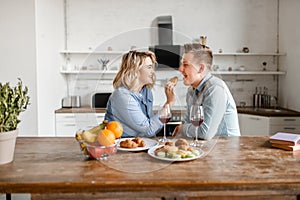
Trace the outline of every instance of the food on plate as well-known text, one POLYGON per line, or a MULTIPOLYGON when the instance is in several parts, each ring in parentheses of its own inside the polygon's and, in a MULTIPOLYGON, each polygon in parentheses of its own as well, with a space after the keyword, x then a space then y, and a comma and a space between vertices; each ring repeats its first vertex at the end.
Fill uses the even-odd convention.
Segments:
POLYGON ((106 126, 106 128, 110 130, 115 134, 115 138, 120 138, 123 132, 123 127, 121 123, 117 121, 113 121, 109 122, 106 126))
POLYGON ((138 146, 139 145, 130 139, 127 139, 120 142, 120 147, 125 148, 137 148, 138 146))
POLYGON ((101 145, 105 146, 109 146, 115 143, 115 136, 113 132, 107 129, 105 129, 101 130, 98 134, 98 143, 101 145))
POLYGON ((200 151, 189 146, 187 141, 184 139, 179 139, 174 143, 167 143, 164 145, 156 149, 155 148, 154 154, 159 157, 163 158, 180 159, 189 158, 193 158, 200 155, 200 151))
POLYGON ((145 147, 146 146, 146 142, 141 138, 139 137, 137 137, 132 140, 132 141, 136 143, 137 145, 138 143, 138 147, 145 147))
POLYGON ((168 141, 164 144, 166 145, 173 146, 175 145, 174 142, 170 141, 168 141))
POLYGON ((179 139, 175 142, 175 146, 185 145, 189 145, 189 144, 186 139, 181 138, 179 139))
POLYGON ((176 86, 178 81, 178 77, 176 76, 172 78, 168 81, 174 84, 174 86, 176 86))
POLYGON ((120 147, 125 148, 131 148, 144 147, 146 146, 146 142, 141 138, 139 137, 137 137, 133 139, 127 139, 120 142, 120 147))

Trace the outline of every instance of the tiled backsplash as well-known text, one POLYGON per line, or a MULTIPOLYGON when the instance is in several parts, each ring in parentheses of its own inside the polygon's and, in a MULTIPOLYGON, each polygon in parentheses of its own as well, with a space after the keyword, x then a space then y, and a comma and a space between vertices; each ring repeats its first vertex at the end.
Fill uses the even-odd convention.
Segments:
MULTIPOLYGON (((253 104, 253 95, 255 92, 256 87, 264 89, 264 87, 268 88, 268 93, 272 96, 276 96, 277 80, 277 75, 214 75, 219 77, 225 81, 229 88, 236 102, 237 106, 243 106, 241 105, 252 106, 253 104)), ((95 74, 91 75, 80 75, 74 76, 69 79, 69 89, 70 95, 81 95, 81 102, 82 106, 89 105, 90 95, 95 92, 112 92, 113 90, 112 81, 115 75, 116 74, 100 74, 96 75, 95 74)), ((175 76, 179 76, 179 81, 176 87, 175 91, 177 96, 175 106, 183 107, 186 105, 185 101, 185 97, 188 87, 183 84, 182 77, 179 71, 175 70, 167 70, 169 71, 161 70, 163 71, 156 71, 157 79, 155 86, 153 90, 154 98, 154 105, 158 106, 159 105, 165 102, 166 98, 164 92, 164 85, 171 77, 175 76)))

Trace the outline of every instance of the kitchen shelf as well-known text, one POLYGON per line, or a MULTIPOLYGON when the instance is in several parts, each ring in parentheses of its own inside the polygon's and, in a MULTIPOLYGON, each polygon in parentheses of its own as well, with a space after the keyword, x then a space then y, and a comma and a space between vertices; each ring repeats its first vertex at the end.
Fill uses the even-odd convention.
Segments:
POLYGON ((284 75, 287 73, 283 71, 213 71, 210 73, 215 74, 233 75, 284 75))
POLYGON ((122 54, 126 51, 76 51, 68 50, 64 50, 59 53, 64 54, 106 54, 117 55, 122 54))
POLYGON ((213 53, 213 55, 220 56, 284 56, 287 54, 285 53, 213 53))
POLYGON ((70 70, 72 71, 61 70, 60 73, 65 74, 117 74, 118 70, 70 70))

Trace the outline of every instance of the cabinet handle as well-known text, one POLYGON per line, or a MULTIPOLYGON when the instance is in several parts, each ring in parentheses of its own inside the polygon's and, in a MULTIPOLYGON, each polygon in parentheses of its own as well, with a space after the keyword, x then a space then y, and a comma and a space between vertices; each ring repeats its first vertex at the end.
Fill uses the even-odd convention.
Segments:
POLYGON ((65 116, 65 118, 75 118, 75 116, 65 116))
POLYGON ((63 126, 77 126, 74 124, 66 124, 63 126))
POLYGON ((297 128, 291 127, 285 127, 282 129, 287 130, 295 130, 297 128))
POLYGON ((249 118, 255 120, 261 120, 259 118, 251 117, 249 118))
POLYGON ((296 119, 284 119, 284 121, 296 121, 296 119))

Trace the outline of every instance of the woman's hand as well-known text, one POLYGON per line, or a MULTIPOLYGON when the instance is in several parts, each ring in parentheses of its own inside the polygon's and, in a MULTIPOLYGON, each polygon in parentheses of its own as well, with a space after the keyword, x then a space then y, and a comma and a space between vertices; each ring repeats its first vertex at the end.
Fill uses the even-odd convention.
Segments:
POLYGON ((176 98, 175 89, 174 91, 175 87, 174 84, 172 82, 168 82, 164 85, 166 86, 164 87, 167 100, 166 104, 170 104, 168 105, 173 106, 175 102, 176 98))

